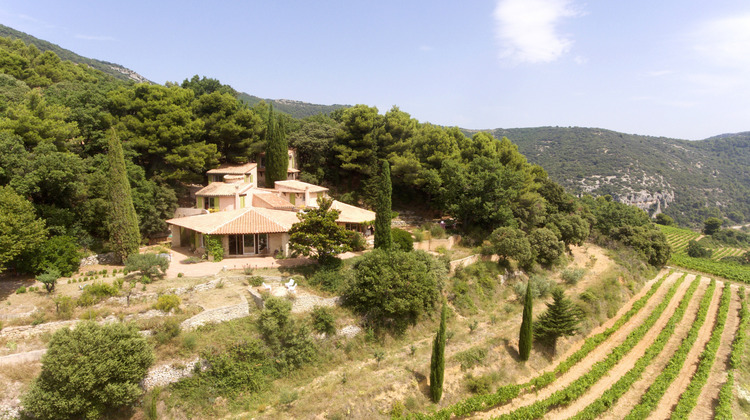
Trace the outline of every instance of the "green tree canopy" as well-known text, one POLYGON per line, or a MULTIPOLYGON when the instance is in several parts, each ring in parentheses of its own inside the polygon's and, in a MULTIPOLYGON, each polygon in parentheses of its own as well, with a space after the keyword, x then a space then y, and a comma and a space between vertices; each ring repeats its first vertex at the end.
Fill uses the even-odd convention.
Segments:
POLYGON ((532 265, 536 258, 536 254, 532 247, 526 234, 518 228, 510 227, 500 227, 492 232, 489 238, 491 246, 491 252, 507 260, 510 258, 516 260, 521 267, 528 268, 532 265))
POLYGON ((554 232, 546 228, 539 228, 532 231, 529 235, 529 242, 533 251, 537 255, 536 260, 543 265, 548 266, 556 262, 563 253, 564 251, 564 243, 558 239, 554 232))
POLYGON ((704 225, 703 232, 707 235, 711 235, 717 232, 722 227, 723 221, 716 217, 709 217, 704 221, 704 225))
POLYGON ((365 318, 366 322, 375 327, 387 329, 397 334, 403 333, 410 324, 414 324, 422 314, 432 309, 439 295, 439 288, 446 270, 435 264, 431 256, 422 251, 405 252, 376 249, 367 253, 354 263, 354 278, 344 295, 344 300, 348 306, 365 318))
POLYGON ((134 404, 143 392, 139 383, 145 376, 154 359, 151 347, 135 326, 116 323, 101 325, 94 322, 83 322, 72 330, 64 328, 54 334, 49 344, 47 353, 43 356, 41 374, 32 384, 28 392, 23 398, 23 408, 37 419, 94 419, 102 417, 121 407, 134 404))
POLYGON ((348 239, 344 228, 336 224, 339 212, 331 209, 332 200, 322 197, 318 197, 318 208, 309 208, 303 213, 298 214, 299 222, 294 224, 289 232, 290 236, 289 245, 295 252, 315 258, 320 262, 325 262, 338 254, 349 250, 348 239))
POLYGON ((47 233, 44 221, 37 218, 31 203, 19 195, 10 187, 0 185, 0 272, 4 271, 12 261, 27 251, 37 249, 46 239, 47 233))

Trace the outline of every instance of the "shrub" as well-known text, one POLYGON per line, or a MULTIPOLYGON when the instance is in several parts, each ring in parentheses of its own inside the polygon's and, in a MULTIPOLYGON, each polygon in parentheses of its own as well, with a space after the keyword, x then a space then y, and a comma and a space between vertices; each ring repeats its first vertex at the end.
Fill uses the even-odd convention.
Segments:
POLYGON ((562 279, 568 284, 573 285, 577 284, 578 281, 582 278, 586 271, 585 269, 581 268, 566 268, 561 274, 562 279))
POLYGON ((27 292, 27 288, 24 286, 22 286, 18 288, 15 293, 18 294, 22 294, 27 292))
POLYGON ((52 337, 47 352, 43 358, 41 374, 32 384, 28 392, 23 398, 23 405, 28 414, 38 419, 101 418, 117 409, 135 403, 142 393, 139 383, 145 376, 154 359, 152 350, 135 326, 117 323, 102 325, 85 321, 72 330, 65 328, 57 331, 52 337))
POLYGON ((396 228, 392 228, 391 232, 393 244, 395 248, 404 251, 412 251, 414 248, 413 243, 414 241, 411 234, 407 231, 402 229, 396 228))
POLYGON ((185 275, 181 272, 177 274, 178 279, 179 278, 181 278, 185 275))
POLYGON ((474 377, 469 373, 466 378, 466 386, 468 390, 472 393, 477 394, 488 394, 492 391, 492 387, 494 380, 492 374, 485 375, 474 377))
POLYGON ((78 249, 78 245, 75 239, 69 236, 54 236, 42 243, 40 247, 31 254, 24 257, 17 268, 21 271, 30 273, 39 274, 49 269, 57 270, 63 276, 68 277, 78 270, 82 255, 78 249))
POLYGON ((59 296, 54 298, 54 302, 56 306, 56 311, 58 318, 63 319, 70 319, 72 316, 73 309, 75 305, 73 299, 69 296, 59 296))
POLYGON ((259 329, 264 339, 274 354, 274 361, 281 371, 297 368, 310 361, 315 355, 315 347, 309 336, 309 329, 302 325, 298 325, 291 317, 291 304, 288 300, 276 297, 270 297, 265 302, 265 307, 259 316, 259 329))
POLYGON ((153 329, 155 341, 160 344, 163 344, 175 337, 179 336, 181 329, 179 321, 174 317, 167 317, 153 329))
POLYGON ((455 354, 454 359, 460 363, 462 370, 470 369, 482 363, 486 359, 488 352, 486 348, 477 346, 469 349, 455 354))
POLYGON ((430 255, 423 252, 385 251, 376 249, 361 257, 354 265, 354 278, 344 295, 344 302, 376 327, 389 329, 396 333, 403 333, 408 325, 416 322, 419 316, 433 307, 439 294, 439 287, 446 272, 441 272, 438 265, 430 255))
POLYGON ((316 306, 311 313, 313 328, 317 332, 328 336, 335 335, 336 331, 334 316, 329 308, 325 307, 316 306))
POLYGON ((116 295, 119 291, 115 284, 111 285, 103 283, 96 283, 86 286, 76 305, 83 307, 90 306, 98 302, 107 297, 116 295))
POLYGON ((427 223, 422 226, 422 229, 428 232, 431 238, 436 239, 441 239, 446 237, 446 233, 445 229, 438 224, 434 223, 427 223))
POLYGON ((165 294, 158 297, 157 302, 154 306, 154 308, 165 312, 168 312, 172 310, 178 310, 181 303, 181 301, 179 297, 173 294, 165 294))
POLYGON ((253 276, 248 279, 249 284, 254 287, 258 287, 262 285, 264 281, 263 277, 259 276, 253 276))
POLYGON ((125 261, 125 269, 129 272, 137 271, 147 278, 149 282, 155 278, 161 278, 165 275, 169 265, 169 261, 165 258, 156 254, 134 254, 127 257, 125 261))
POLYGON ((308 279, 309 284, 311 285, 320 287, 322 290, 333 293, 340 293, 345 290, 349 282, 349 272, 344 270, 323 268, 323 269, 319 270, 308 279))
POLYGON ((358 232, 346 230, 347 243, 351 250, 356 252, 365 250, 367 246, 367 243, 363 235, 358 232))

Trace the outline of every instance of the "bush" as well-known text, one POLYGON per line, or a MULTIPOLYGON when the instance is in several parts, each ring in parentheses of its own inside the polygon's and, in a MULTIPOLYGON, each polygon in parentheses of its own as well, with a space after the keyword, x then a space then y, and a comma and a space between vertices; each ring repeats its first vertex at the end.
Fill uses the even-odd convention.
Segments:
POLYGON ((127 257, 125 261, 125 269, 129 272, 138 271, 150 281, 156 278, 161 278, 165 275, 169 265, 169 261, 165 258, 156 254, 134 254, 127 257))
POLYGON ((312 319, 313 329, 319 333, 324 334, 328 336, 335 335, 336 331, 334 316, 329 308, 317 306, 313 310, 311 314, 312 319))
POLYGON ((487 356, 488 352, 487 348, 481 347, 474 347, 469 349, 455 354, 454 359, 460 363, 462 370, 470 369, 484 362, 487 356))
POLYGON ((411 234, 407 231, 402 229, 396 228, 391 229, 392 240, 394 245, 396 249, 404 251, 412 251, 414 248, 413 243, 414 241, 411 234))
POLYGON ((259 276, 253 276, 248 279, 249 284, 254 287, 258 287, 262 285, 264 281, 263 277, 259 276))
POLYGON ((181 329, 180 323, 176 318, 172 317, 167 317, 153 329, 155 341, 160 344, 163 344, 175 337, 179 336, 181 329))
POLYGON ((38 274, 50 269, 54 269, 61 273, 61 276, 68 277, 78 270, 82 255, 79 251, 77 242, 74 238, 67 236, 54 236, 41 244, 41 246, 32 253, 23 257, 18 267, 20 271, 38 274))
POLYGON ((363 235, 358 232, 346 230, 347 243, 351 250, 356 252, 365 250, 367 246, 367 243, 363 235))
POLYGON ((139 383, 145 376, 154 359, 152 350, 135 326, 117 323, 102 325, 85 321, 72 330, 65 328, 57 331, 52 337, 47 352, 43 358, 41 374, 32 384, 28 392, 23 398, 23 406, 27 413, 37 419, 62 419, 85 418, 91 419, 103 417, 117 409, 135 403, 142 393, 139 383))
POLYGON ((274 361, 280 371, 298 368, 312 359, 316 353, 315 347, 309 336, 309 330, 306 326, 297 324, 291 317, 291 304, 288 300, 276 297, 270 297, 264 302, 265 306, 260 315, 259 324, 259 329, 264 339, 274 354, 274 361))
POLYGON ((56 311, 58 318, 63 319, 70 319, 75 305, 73 300, 71 297, 62 295, 64 296, 59 296, 54 299, 54 302, 56 306, 56 311))
POLYGON ((324 268, 316 272, 310 277, 307 280, 310 285, 319 287, 323 290, 332 293, 341 293, 347 288, 349 281, 349 274, 348 270, 330 269, 324 268))
POLYGON ((698 242, 694 240, 689 240, 686 250, 688 256, 695 258, 710 258, 712 254, 712 250, 702 247, 698 242))
MULTIPOLYGON (((554 281, 544 276, 535 274, 531 276, 530 281, 532 285, 532 298, 543 298, 548 296, 556 286, 554 281)), ((521 303, 523 301, 526 291, 527 283, 518 282, 513 287, 514 292, 521 303)))
POLYGON ((18 288, 15 293, 18 294, 22 294, 27 292, 27 288, 24 286, 22 286, 18 288))
POLYGON ((586 271, 585 269, 581 268, 566 268, 561 274, 562 279, 568 284, 573 285, 577 284, 578 281, 582 278, 586 271))
POLYGON ((427 231, 432 239, 442 239, 446 237, 446 233, 445 229, 438 224, 434 223, 427 223, 422 226, 423 230, 427 231))
POLYGON ((354 265, 354 278, 344 294, 344 302, 365 318, 367 322, 378 328, 386 328, 398 334, 404 332, 408 325, 416 323, 418 317, 433 307, 438 297, 440 286, 446 273, 429 254, 422 252, 386 251, 376 249, 361 257, 354 265))
POLYGON ((111 285, 101 283, 96 283, 86 286, 76 305, 83 307, 90 306, 98 302, 107 297, 116 295, 119 291, 115 284, 111 285))
POLYGON ((158 297, 157 302, 154 306, 154 308, 165 312, 168 312, 172 310, 178 310, 181 303, 181 301, 179 297, 173 294, 165 294, 158 297))

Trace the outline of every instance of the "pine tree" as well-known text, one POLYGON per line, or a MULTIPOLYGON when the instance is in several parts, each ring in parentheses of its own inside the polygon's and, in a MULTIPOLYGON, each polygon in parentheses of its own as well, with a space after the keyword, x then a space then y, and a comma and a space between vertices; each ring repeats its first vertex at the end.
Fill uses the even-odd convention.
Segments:
POLYGON ((533 335, 532 312, 532 304, 533 298, 532 293, 531 280, 527 284, 527 288, 525 296, 523 316, 519 337, 519 351, 520 359, 524 361, 528 361, 531 352, 533 335))
POLYGON ((443 303, 441 315, 441 322, 433 344, 433 348, 430 367, 430 395, 433 402, 438 403, 442 396, 444 376, 444 371, 445 363, 444 354, 446 339, 446 328, 447 304, 443 303))
POLYGON ((120 260, 124 260, 127 256, 138 252, 141 238, 139 229, 138 218, 132 200, 130 184, 127 175, 122 145, 113 128, 108 143, 108 159, 110 167, 108 191, 109 205, 109 217, 108 221, 110 244, 114 252, 120 260))
POLYGON ((547 311, 540 316, 535 323, 534 332, 536 338, 546 342, 550 345, 553 352, 555 351, 557 338, 564 336, 570 336, 575 335, 578 331, 578 325, 581 319, 581 313, 580 309, 576 307, 570 299, 566 298, 562 289, 558 288, 552 291, 553 301, 547 304, 547 311))
POLYGON ((273 188, 275 181, 286 180, 289 160, 288 157, 288 147, 285 132, 285 128, 282 120, 277 121, 274 117, 272 104, 271 105, 268 118, 266 131, 265 178, 266 187, 273 188))
POLYGON ((390 176, 390 167, 388 161, 384 160, 382 164, 382 168, 380 176, 380 184, 378 190, 378 195, 376 205, 376 217, 374 229, 375 238, 374 239, 374 247, 386 250, 392 249, 391 221, 392 187, 390 176))

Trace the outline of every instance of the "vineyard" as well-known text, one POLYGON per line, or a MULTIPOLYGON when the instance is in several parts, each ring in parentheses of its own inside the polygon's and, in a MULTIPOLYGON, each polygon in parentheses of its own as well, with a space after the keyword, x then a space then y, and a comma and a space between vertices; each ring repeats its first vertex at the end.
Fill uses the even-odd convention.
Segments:
POLYGON ((731 280, 742 281, 740 282, 750 283, 750 266, 743 266, 738 264, 725 262, 720 260, 725 257, 732 256, 739 256, 748 251, 747 249, 727 247, 711 247, 712 253, 711 258, 694 258, 687 255, 686 250, 689 241, 696 240, 701 236, 699 233, 686 229, 669 226, 658 225, 666 237, 672 249, 671 264, 689 269, 711 274, 731 280))
POLYGON ((523 383, 502 386, 493 393, 475 396, 430 414, 410 414, 411 419, 446 419, 454 417, 466 417, 492 419, 583 419, 606 418, 618 419, 673 418, 732 418, 732 404, 735 399, 734 370, 741 366, 748 315, 744 288, 695 275, 670 271, 653 280, 611 319, 579 344, 560 357, 560 362, 523 383))

